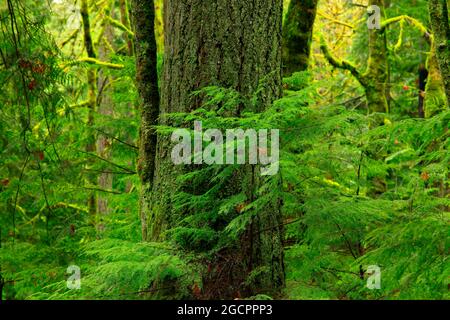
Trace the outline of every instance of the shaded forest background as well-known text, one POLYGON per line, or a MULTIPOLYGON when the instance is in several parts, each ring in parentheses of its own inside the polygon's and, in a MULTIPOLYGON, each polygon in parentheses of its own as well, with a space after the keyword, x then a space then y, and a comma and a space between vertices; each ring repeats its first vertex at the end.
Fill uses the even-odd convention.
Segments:
MULTIPOLYGON (((192 95, 199 107, 194 110, 177 110, 176 106, 163 117, 155 107, 175 83, 166 82, 169 63, 177 63, 164 43, 176 46, 177 38, 163 29, 176 30, 179 16, 163 17, 164 10, 162 0, 151 1, 103 0, 61 0, 49 1, 7 0, 0 4, 1 43, 0 98, 0 290, 2 299, 209 299, 213 298, 298 299, 448 299, 449 179, 449 88, 450 66, 448 1, 405 0, 393 1, 284 1, 279 23, 279 60, 284 61, 280 70, 279 93, 264 100, 259 94, 265 90, 264 76, 253 92, 216 85, 198 87, 192 95), (203 121, 205 128, 280 128, 280 174, 252 183, 252 195, 243 187, 249 171, 233 166, 194 167, 178 171, 164 166, 163 151, 151 149, 153 138, 160 142, 178 126, 191 128, 195 119, 203 121), (367 30, 368 4, 382 7, 382 31, 367 30), (73 264, 81 269, 81 290, 67 289, 67 268, 73 264), (381 289, 369 290, 366 286, 371 264, 381 267, 381 289), (261 260, 249 262, 245 255, 249 237, 261 248, 261 260), (164 169, 158 178, 150 183, 146 173, 164 169), (267 261, 276 254, 280 262, 267 261), (156 154, 156 170, 150 156, 156 154)), ((181 10, 169 0, 170 13, 181 10)))

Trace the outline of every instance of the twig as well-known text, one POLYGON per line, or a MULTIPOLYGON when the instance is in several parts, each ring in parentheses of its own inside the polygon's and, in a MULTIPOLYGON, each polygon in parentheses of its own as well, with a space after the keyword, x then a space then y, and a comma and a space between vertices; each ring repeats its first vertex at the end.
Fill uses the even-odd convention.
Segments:
POLYGON ((131 174, 135 174, 138 172, 135 172, 135 171, 120 165, 114 163, 95 154, 90 153, 85 151, 79 150, 75 150, 78 152, 83 153, 92 157, 94 157, 98 159, 108 163, 127 172, 128 172, 131 174))

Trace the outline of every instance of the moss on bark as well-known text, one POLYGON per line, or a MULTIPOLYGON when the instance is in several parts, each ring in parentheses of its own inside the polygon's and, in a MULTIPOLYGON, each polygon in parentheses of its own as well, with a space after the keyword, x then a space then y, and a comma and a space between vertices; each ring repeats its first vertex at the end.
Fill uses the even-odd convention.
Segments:
POLYGON ((283 28, 283 46, 282 50, 283 56, 283 72, 285 76, 288 76, 295 72, 307 70, 309 62, 311 47, 313 28, 317 11, 318 0, 292 0, 289 5, 283 28))
POLYGON ((138 171, 141 180, 140 211, 142 223, 142 232, 144 240, 147 239, 148 233, 147 231, 151 197, 150 196, 155 170, 155 162, 157 139, 156 130, 154 127, 158 122, 160 98, 158 88, 157 63, 157 47, 156 43, 154 21, 155 17, 154 0, 132 0, 132 15, 134 27, 136 64, 136 80, 140 98, 140 108, 141 118, 139 148, 138 171))
MULTIPOLYGON (((251 97, 257 90, 262 80, 265 85, 258 95, 258 102, 255 112, 263 111, 271 102, 280 97, 282 92, 281 59, 282 5, 280 1, 265 0, 253 1, 229 0, 206 1, 198 0, 167 0, 164 5, 165 11, 165 58, 162 76, 160 120, 162 124, 172 125, 165 118, 166 114, 176 112, 189 112, 200 107, 204 101, 202 96, 191 96, 192 92, 207 86, 218 86, 235 89, 245 97, 251 97)), ((210 262, 234 275, 224 278, 217 273, 205 278, 204 286, 205 298, 233 298, 238 291, 247 295, 263 292, 277 291, 284 283, 284 275, 280 201, 275 201, 261 211, 253 219, 240 239, 224 248, 222 253, 228 257, 224 260, 211 258, 210 262), (219 286, 220 290, 211 290, 219 286)), ((173 165, 171 158, 172 145, 167 135, 158 135, 153 186, 146 191, 144 196, 150 207, 143 217, 144 231, 148 240, 164 240, 167 229, 180 226, 180 220, 187 215, 196 213, 187 210, 181 213, 174 208, 175 196, 180 187, 175 178, 190 169, 173 165)), ((241 193, 257 198, 255 191, 263 183, 255 166, 244 165, 237 171, 233 180, 228 183, 234 194, 241 193)), ((238 115, 242 106, 238 106, 235 111, 238 115)))
MULTIPOLYGON (((84 41, 84 45, 89 59, 97 59, 93 43, 90 22, 89 13, 88 0, 81 0, 80 8, 80 12, 82 19, 84 41)), ((88 126, 92 128, 94 125, 94 117, 97 107, 97 70, 94 68, 89 68, 87 72, 88 92, 88 122, 88 126)), ((95 216, 97 212, 97 203, 95 190, 89 195, 88 202, 88 210, 91 215, 95 216)), ((94 135, 87 141, 86 150, 89 153, 96 153, 96 139, 94 135)), ((96 177, 94 174, 89 174, 87 178, 87 183, 92 186, 97 184, 96 177)))
POLYGON ((447 104, 450 105, 450 36, 449 13, 448 9, 449 5, 447 0, 429 0, 429 8, 431 25, 433 30, 436 54, 437 60, 444 85, 446 97, 447 97, 447 104))
POLYGON ((428 72, 428 76, 425 91, 424 107, 425 117, 429 118, 439 113, 446 108, 447 104, 442 77, 440 72, 437 58, 434 45, 432 45, 431 51, 428 60, 427 64, 428 72))
MULTIPOLYGON (((387 97, 386 98, 388 75, 387 42, 386 37, 385 28, 369 30, 369 56, 367 68, 364 74, 364 86, 366 93, 369 112, 389 112, 387 97)), ((381 19, 384 19, 385 15, 384 0, 370 0, 369 5, 374 5, 380 8, 381 19)))

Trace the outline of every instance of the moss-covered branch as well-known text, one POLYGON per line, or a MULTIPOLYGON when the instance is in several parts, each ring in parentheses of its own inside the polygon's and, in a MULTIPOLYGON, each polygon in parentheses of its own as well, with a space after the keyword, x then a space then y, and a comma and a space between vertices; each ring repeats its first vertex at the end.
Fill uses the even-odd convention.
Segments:
POLYGON ((90 103, 90 101, 86 100, 87 101, 83 101, 77 104, 70 105, 69 108, 72 109, 80 108, 89 107, 90 103))
POLYGON ((344 26, 353 30, 355 29, 355 26, 351 24, 345 22, 334 18, 330 16, 319 10, 318 10, 317 14, 328 20, 340 25, 344 26))
POLYGON ((109 16, 106 17, 106 18, 111 25, 121 30, 127 34, 128 36, 133 37, 134 37, 134 32, 132 31, 128 28, 121 22, 109 16))
MULTIPOLYGON (((369 56, 367 69, 364 73, 360 72, 355 65, 348 61, 337 58, 331 52, 323 37, 321 37, 321 49, 325 57, 331 65, 337 68, 350 71, 353 76, 358 80, 365 89, 370 112, 387 112, 389 108, 386 99, 387 77, 387 55, 386 28, 391 25, 396 23, 400 23, 400 32, 398 40, 394 47, 394 51, 398 51, 401 47, 403 43, 404 28, 405 22, 418 29, 432 48, 433 44, 433 36, 423 24, 418 20, 406 15, 402 15, 393 18, 382 20, 380 30, 369 30, 369 56)), ((382 0, 371 0, 369 5, 376 5, 382 9, 382 16, 384 17, 384 8, 382 0)))
POLYGON ((363 86, 365 82, 362 75, 355 65, 349 61, 340 59, 334 56, 331 52, 323 36, 321 34, 320 39, 320 48, 328 62, 333 66, 337 68, 350 71, 351 75, 352 74, 363 86))
POLYGON ((381 24, 381 31, 384 31, 386 27, 393 24, 398 22, 402 23, 407 22, 418 30, 424 37, 428 42, 430 45, 431 43, 431 34, 425 26, 418 20, 406 15, 403 15, 399 16, 384 20, 381 24))
POLYGON ((86 58, 81 58, 77 60, 77 62, 84 63, 88 63, 92 65, 95 65, 100 67, 104 67, 112 69, 123 69, 124 67, 125 66, 121 64, 117 64, 101 61, 100 60, 88 57, 84 57, 86 58))
POLYGON ((60 47, 61 48, 62 48, 66 45, 72 40, 76 38, 78 35, 79 29, 75 29, 66 39, 61 42, 60 47))

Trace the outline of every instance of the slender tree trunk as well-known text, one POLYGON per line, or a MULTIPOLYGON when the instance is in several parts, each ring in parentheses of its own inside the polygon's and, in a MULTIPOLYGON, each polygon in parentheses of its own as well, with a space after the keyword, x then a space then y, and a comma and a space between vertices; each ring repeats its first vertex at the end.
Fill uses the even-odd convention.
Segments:
MULTIPOLYGON (((372 112, 389 112, 387 97, 386 98, 388 75, 388 61, 387 56, 386 31, 384 28, 380 30, 376 29, 369 30, 369 53, 368 66, 365 74, 364 74, 366 97, 367 95, 368 109, 372 112)), ((383 0, 370 0, 368 4, 380 7, 381 18, 384 19, 385 15, 384 4, 383 0)))
POLYGON ((444 85, 448 105, 450 105, 450 41, 449 43, 450 36, 449 13, 448 9, 449 7, 448 0, 429 0, 429 5, 430 19, 434 37, 437 60, 444 85))
MULTIPOLYGON (((127 0, 119 0, 120 18, 123 25, 130 30, 132 30, 130 14, 130 2, 127 0)), ((127 44, 128 53, 127 51, 128 56, 134 56, 135 52, 134 51, 134 43, 133 38, 129 33, 124 33, 123 36, 127 44)), ((135 112, 138 111, 137 104, 133 102, 127 102, 127 111, 125 115, 131 119, 135 116, 135 112)), ((137 144, 140 142, 133 141, 132 135, 127 134, 125 139, 127 143, 132 144, 137 144)), ((133 184, 131 180, 128 180, 125 187, 125 192, 129 192, 132 188, 133 184)), ((134 160, 132 160, 128 163, 131 168, 133 166, 134 160)))
POLYGON ((140 106, 141 120, 139 149, 138 170, 141 182, 140 205, 140 213, 142 224, 142 233, 144 240, 147 239, 148 233, 147 229, 151 200, 150 198, 155 169, 155 162, 157 138, 156 132, 153 126, 158 122, 160 98, 158 88, 157 61, 157 48, 155 36, 155 9, 153 0, 132 0, 132 14, 135 34, 136 76, 136 80, 140 98, 140 106))
MULTIPOLYGON (((234 89, 246 97, 252 96, 257 90, 259 83, 265 83, 258 95, 259 104, 253 112, 260 112, 281 95, 281 59, 282 1, 260 0, 255 1, 225 0, 210 1, 192 0, 183 1, 173 0, 166 0, 164 4, 165 56, 161 88, 161 106, 160 117, 163 124, 172 125, 164 118, 167 113, 192 111, 200 107, 204 101, 201 96, 192 97, 191 92, 207 86, 220 86, 234 89)), ((214 270, 220 270, 224 272, 211 273, 204 280, 204 290, 206 298, 233 298, 238 292, 249 294, 278 290, 284 283, 283 249, 282 244, 282 221, 279 201, 274 201, 255 216, 238 242, 231 247, 222 249, 226 259, 211 261, 214 270), (250 274, 253 274, 252 284, 244 285, 250 274)), ((173 205, 179 185, 175 179, 185 170, 173 164, 171 158, 172 143, 167 135, 158 135, 156 156, 153 189, 144 190, 141 198, 150 202, 150 210, 145 210, 143 218, 144 234, 148 240, 164 240, 166 230, 179 226, 180 214, 173 205)), ((228 188, 236 193, 245 193, 249 202, 258 199, 257 191, 262 182, 259 171, 254 166, 243 165, 235 174, 228 188)), ((235 114, 239 114, 243 107, 238 105, 235 114)))
POLYGON ((425 95, 426 85, 428 77, 428 71, 422 63, 419 67, 418 74, 418 87, 419 91, 418 104, 418 114, 419 118, 425 118, 425 95))
POLYGON ((295 72, 305 71, 308 67, 312 40, 313 28, 317 11, 318 0, 292 0, 289 5, 283 28, 283 47, 282 51, 283 55, 283 70, 284 76, 288 76, 295 72))
MULTIPOLYGON (((121 22, 123 25, 129 29, 131 29, 130 23, 129 11, 128 0, 119 0, 119 5, 121 22)), ((131 36, 125 33, 124 32, 125 41, 126 39, 128 50, 128 55, 132 57, 134 53, 133 40, 131 36)))
MULTIPOLYGON (((87 72, 88 90, 88 120, 87 124, 91 129, 94 125, 94 117, 97 107, 97 72, 95 68, 89 68, 87 72)), ((96 58, 96 55, 92 38, 88 5, 88 0, 81 0, 80 12, 82 19, 83 26, 84 44, 87 54, 89 58, 96 58)), ((88 210, 91 215, 95 216, 97 212, 97 204, 95 191, 92 191, 88 199, 88 210)), ((96 153, 96 139, 93 134, 86 145, 86 151, 89 153, 96 153)), ((88 184, 92 186, 97 185, 96 176, 93 174, 89 174, 87 180, 88 184)))
MULTIPOLYGON (((112 80, 109 76, 105 74, 104 70, 100 70, 98 73, 98 114, 105 118, 112 117, 114 109, 114 104, 112 96, 113 92, 109 82, 112 80)), ((106 41, 112 44, 114 39, 114 29, 107 21, 104 26, 104 31, 98 45, 98 56, 101 61, 108 61, 110 52, 109 46, 104 42, 106 41)), ((99 156, 105 159, 110 159, 110 151, 111 139, 104 135, 99 135, 97 142, 97 152, 99 156)), ((110 173, 101 173, 98 178, 98 184, 101 189, 107 190, 111 190, 113 185, 113 175, 110 173)), ((107 214, 109 210, 107 196, 99 195, 97 199, 97 213, 101 216, 98 218, 102 219, 101 215, 107 214)), ((101 221, 97 228, 102 231, 105 226, 101 221)), ((109 14, 113 11, 112 6, 105 14, 109 14)))

